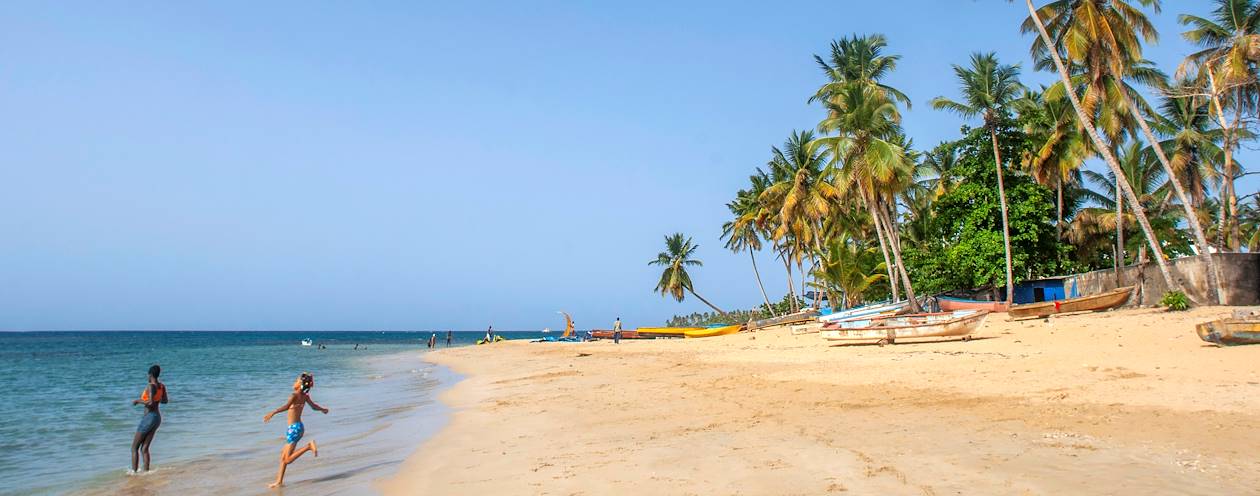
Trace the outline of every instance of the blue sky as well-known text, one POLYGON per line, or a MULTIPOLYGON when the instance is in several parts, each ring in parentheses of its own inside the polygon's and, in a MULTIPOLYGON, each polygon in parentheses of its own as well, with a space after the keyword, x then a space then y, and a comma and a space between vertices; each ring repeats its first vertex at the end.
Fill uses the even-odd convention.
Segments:
MULTIPOLYGON (((718 240, 726 202, 792 129, 813 128, 820 112, 804 102, 821 80, 811 57, 835 38, 853 33, 884 33, 903 62, 889 81, 915 100, 904 124, 920 148, 957 136, 959 118, 927 108, 930 97, 956 94, 950 66, 977 50, 995 50, 1003 61, 1027 63, 1028 38, 1019 34, 1023 4, 963 0, 799 3, 677 2, 274 2, 141 3, 11 2, 0 4, 0 243, 0 329, 457 329, 560 327, 559 310, 569 310, 582 328, 609 326, 618 315, 631 327, 706 308, 699 301, 674 302, 651 293, 659 273, 645 263, 661 250, 663 235, 678 230, 694 237, 705 266, 692 274, 699 292, 725 309, 751 307, 760 300, 746 254, 731 255, 718 240)), ((1182 11, 1207 13, 1206 0, 1169 2, 1155 19, 1164 37, 1146 53, 1169 72, 1188 50, 1174 16, 1182 11)), ((759 258, 768 290, 783 294, 783 271, 766 253, 759 258)), ((1049 81, 1052 75, 1027 73, 1025 83, 1049 81)), ((1255 180, 1241 184, 1240 194, 1256 191, 1255 180)))

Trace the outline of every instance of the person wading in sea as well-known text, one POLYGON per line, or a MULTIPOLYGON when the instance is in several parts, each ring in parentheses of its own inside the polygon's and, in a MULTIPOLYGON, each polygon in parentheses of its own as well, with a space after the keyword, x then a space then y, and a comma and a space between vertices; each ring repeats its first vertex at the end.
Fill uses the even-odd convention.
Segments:
POLYGON ((143 456, 143 468, 146 472, 150 470, 150 448, 161 421, 159 404, 166 404, 168 400, 165 385, 158 380, 161 370, 160 366, 155 364, 148 369, 148 384, 138 400, 133 400, 132 405, 144 405, 145 412, 134 435, 131 450, 131 473, 138 472, 139 458, 143 456))
POLYGON ((307 446, 295 451, 297 444, 304 435, 304 426, 302 422, 302 414, 307 403, 314 409, 328 415, 329 410, 315 403, 308 394, 314 384, 313 375, 309 373, 302 373, 293 385, 293 391, 287 403, 264 416, 264 423, 268 422, 276 414, 287 410, 288 426, 285 439, 286 443, 282 449, 280 463, 276 480, 268 487, 275 488, 282 486, 287 466, 295 461, 307 452, 312 452, 317 458, 318 450, 315 441, 311 440, 307 446))

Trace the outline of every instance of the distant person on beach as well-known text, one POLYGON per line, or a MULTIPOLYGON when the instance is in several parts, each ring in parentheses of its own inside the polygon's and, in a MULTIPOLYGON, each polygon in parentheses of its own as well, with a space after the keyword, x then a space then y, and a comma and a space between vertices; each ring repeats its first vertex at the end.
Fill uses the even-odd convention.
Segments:
POLYGON ((485 343, 489 344, 493 342, 493 338, 494 334, 493 329, 493 325, 489 326, 486 332, 485 339, 485 343))
POLYGON ((139 467, 139 457, 143 455, 143 470, 147 472, 150 468, 150 448, 161 421, 159 405, 167 403, 168 399, 164 384, 158 380, 161 371, 160 366, 155 364, 148 369, 148 384, 138 400, 133 400, 133 405, 144 405, 145 412, 134 435, 131 450, 131 473, 137 472, 139 467))
POLYGON ((287 403, 264 416, 264 423, 268 422, 276 414, 287 410, 287 416, 288 426, 285 439, 286 443, 282 449, 279 468, 276 480, 267 487, 273 488, 282 487, 287 466, 309 451, 318 456, 317 446, 314 440, 309 441, 307 446, 295 451, 297 444, 304 435, 304 426, 302 422, 302 413, 307 404, 317 411, 328 414, 330 410, 315 403, 309 395, 309 390, 314 387, 313 374, 303 372, 293 385, 293 391, 287 403))
POLYGON ((622 325, 619 317, 617 317, 614 323, 613 328, 613 338, 615 344, 619 344, 622 334, 622 325))
POLYGON ((452 343, 452 334, 453 334, 451 330, 448 330, 446 334, 446 345, 449 347, 452 343))
POLYGON ((428 348, 432 349, 436 347, 436 333, 432 333, 430 338, 429 339, 428 344, 428 348))

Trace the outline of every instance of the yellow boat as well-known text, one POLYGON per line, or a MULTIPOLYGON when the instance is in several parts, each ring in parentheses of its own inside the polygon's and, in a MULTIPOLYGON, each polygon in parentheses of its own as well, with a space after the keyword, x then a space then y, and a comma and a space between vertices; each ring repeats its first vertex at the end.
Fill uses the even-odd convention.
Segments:
POLYGON ((641 327, 636 330, 640 336, 655 337, 684 337, 688 331, 698 331, 707 330, 707 328, 691 327, 641 327))
POLYGON ((685 338, 699 338, 719 336, 731 334, 739 332, 743 326, 738 324, 719 327, 713 327, 694 330, 689 330, 684 332, 685 338))

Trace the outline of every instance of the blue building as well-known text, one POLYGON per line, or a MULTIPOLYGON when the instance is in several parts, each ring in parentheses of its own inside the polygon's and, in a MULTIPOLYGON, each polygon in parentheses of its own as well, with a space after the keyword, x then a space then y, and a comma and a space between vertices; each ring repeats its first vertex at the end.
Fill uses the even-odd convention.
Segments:
POLYGON ((1014 292, 1014 304, 1021 304, 1061 300, 1077 296, 1077 291, 1075 281, 1069 284, 1065 284, 1066 278, 1049 278, 1024 281, 1015 285, 1014 292))

